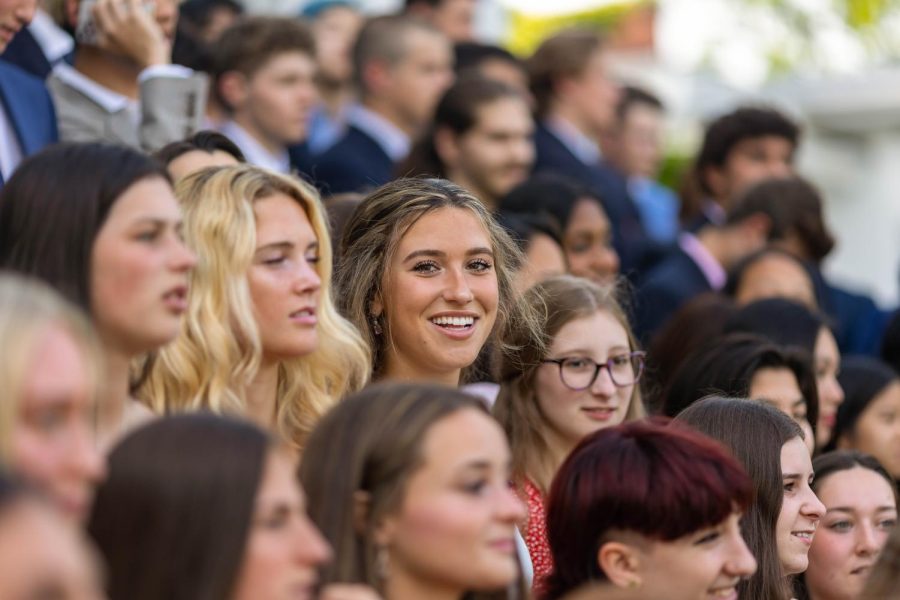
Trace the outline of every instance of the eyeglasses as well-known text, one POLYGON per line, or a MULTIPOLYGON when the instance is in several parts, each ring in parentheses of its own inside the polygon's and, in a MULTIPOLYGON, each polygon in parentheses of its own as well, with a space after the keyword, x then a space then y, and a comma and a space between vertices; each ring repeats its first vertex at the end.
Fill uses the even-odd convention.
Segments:
POLYGON ((601 369, 606 368, 613 384, 618 387, 627 387, 638 382, 643 371, 646 352, 636 351, 611 357, 604 363, 598 363, 590 359, 582 357, 571 357, 556 359, 545 359, 541 363, 552 363, 558 365, 561 381, 568 388, 577 391, 585 390, 592 386, 597 378, 601 369))

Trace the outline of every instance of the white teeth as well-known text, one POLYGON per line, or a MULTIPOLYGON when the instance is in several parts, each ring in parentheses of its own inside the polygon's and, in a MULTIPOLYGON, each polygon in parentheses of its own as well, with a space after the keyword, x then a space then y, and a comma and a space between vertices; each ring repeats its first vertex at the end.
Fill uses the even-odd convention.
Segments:
POLYGON ((792 534, 803 539, 812 539, 812 534, 808 532, 795 532, 792 534))
POLYGON ((462 327, 474 325, 474 317, 468 316, 461 317, 441 316, 431 318, 431 321, 437 325, 442 326, 462 327))

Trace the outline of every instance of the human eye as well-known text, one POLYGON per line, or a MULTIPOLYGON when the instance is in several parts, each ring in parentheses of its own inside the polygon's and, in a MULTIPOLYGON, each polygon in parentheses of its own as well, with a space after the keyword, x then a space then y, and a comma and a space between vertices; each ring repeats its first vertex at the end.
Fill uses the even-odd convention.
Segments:
POLYGON ((141 242, 145 242, 150 243, 154 242, 160 237, 161 231, 158 227, 151 228, 139 230, 135 237, 135 239, 141 242))
POLYGON ((479 479, 467 482, 462 485, 462 490, 466 493, 472 495, 481 495, 486 489, 489 482, 485 479, 479 479))
POLYGON ((609 360, 614 367, 620 367, 629 366, 631 358, 628 354, 622 354, 611 357, 609 360))
POLYGON ((570 357, 563 360, 563 366, 568 369, 577 370, 586 370, 594 367, 593 362, 585 358, 581 357, 570 357))
POLYGON ((795 480, 785 480, 783 483, 783 490, 787 493, 795 491, 797 486, 795 480))
POLYGON ((422 261, 415 264, 412 269, 415 272, 423 274, 431 274, 436 273, 439 269, 439 265, 434 261, 422 261))
POLYGON ((848 520, 840 520, 832 523, 828 525, 828 529, 839 532, 846 532, 852 529, 852 523, 848 520))
POLYGON ((878 521, 878 527, 884 530, 892 530, 896 526, 897 522, 896 518, 886 518, 878 521))
POLYGON ((263 515, 256 521, 258 525, 265 529, 274 530, 278 530, 282 529, 288 525, 290 520, 291 514, 289 509, 285 508, 279 508, 263 515))
POLYGON ((317 265, 320 261, 320 257, 317 253, 313 255, 309 255, 305 257, 305 259, 309 264, 313 265, 317 265))
POLYGON ((709 544, 713 542, 721 537, 721 532, 717 529, 713 529, 715 530, 710 530, 703 533, 695 540, 694 545, 704 545, 709 544))
POLYGON ((491 262, 486 259, 475 259, 469 263, 469 269, 480 273, 489 271, 493 266, 491 262))
POLYGON ((272 266, 276 266, 284 263, 287 259, 286 255, 282 254, 278 254, 274 255, 270 255, 263 258, 263 264, 272 266))
POLYGON ((59 428, 65 423, 66 417, 66 411, 62 408, 49 408, 36 411, 32 416, 30 420, 35 427, 44 432, 51 432, 59 428))

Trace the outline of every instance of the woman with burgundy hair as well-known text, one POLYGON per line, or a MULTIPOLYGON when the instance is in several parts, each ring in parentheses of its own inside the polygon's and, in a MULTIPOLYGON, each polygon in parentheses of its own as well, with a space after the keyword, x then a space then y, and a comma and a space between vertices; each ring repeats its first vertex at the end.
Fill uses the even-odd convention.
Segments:
POLYGON ((546 581, 544 600, 555 600, 586 584, 604 582, 595 598, 690 600, 709 597, 734 598, 739 580, 756 572, 756 562, 742 538, 739 522, 753 495, 753 484, 738 462, 718 443, 688 428, 661 423, 638 421, 600 430, 583 439, 559 470, 550 492, 547 516, 548 534, 555 570, 546 581))

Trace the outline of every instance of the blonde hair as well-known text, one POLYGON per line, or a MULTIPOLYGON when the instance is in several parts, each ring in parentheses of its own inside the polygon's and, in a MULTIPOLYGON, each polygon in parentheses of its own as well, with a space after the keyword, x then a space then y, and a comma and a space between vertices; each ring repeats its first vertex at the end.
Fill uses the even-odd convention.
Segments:
POLYGON ((0 275, 0 346, 8 350, 0 363, 0 465, 8 465, 11 458, 11 437, 17 418, 23 393, 25 375, 42 336, 52 327, 61 327, 69 334, 81 352, 88 370, 88 380, 91 387, 92 402, 97 400, 101 365, 99 345, 89 322, 79 309, 67 302, 49 287, 38 281, 7 272, 0 275))
MULTIPOLYGON (((380 375, 384 367, 386 351, 391 339, 391 323, 383 319, 375 320, 379 327, 383 326, 383 335, 376 335, 371 306, 377 297, 388 303, 392 300, 383 288, 384 277, 403 235, 426 213, 443 208, 455 208, 469 211, 483 226, 491 241, 498 286, 498 312, 492 335, 493 341, 502 348, 507 344, 510 331, 516 329, 533 344, 539 344, 539 321, 529 306, 516 303, 513 279, 515 265, 523 263, 522 252, 479 200, 461 187, 443 179, 408 178, 395 180, 370 193, 357 208, 345 228, 342 240, 341 261, 337 274, 337 286, 341 311, 359 329, 372 352, 374 377, 380 375)), ((465 380, 468 367, 462 375, 465 380)))
POLYGON ((204 169, 181 180, 175 190, 184 208, 184 233, 187 244, 198 254, 198 264, 192 273, 187 312, 178 339, 160 351, 149 367, 149 375, 139 394, 156 412, 178 412, 208 409, 216 413, 246 415, 246 389, 258 372, 262 358, 262 346, 246 276, 256 250, 256 220, 253 209, 255 201, 280 193, 294 199, 304 210, 319 243, 319 259, 316 269, 322 282, 317 311, 319 342, 317 349, 307 355, 282 361, 279 366, 276 411, 276 429, 288 441, 299 449, 318 419, 341 397, 362 387, 367 381, 370 361, 367 349, 355 328, 337 313, 331 296, 332 250, 321 203, 315 190, 298 180, 248 165, 204 169))
MULTIPOLYGON (((513 332, 512 339, 514 351, 502 353, 500 360, 501 387, 494 408, 494 414, 507 434, 511 445, 513 478, 519 485, 528 477, 546 494, 549 490, 549 486, 556 468, 548 463, 549 446, 544 435, 546 421, 538 405, 535 384, 536 374, 556 336, 567 323, 603 311, 612 316, 626 331, 631 352, 640 349, 618 297, 616 286, 601 286, 588 280, 568 275, 549 278, 529 289, 519 301, 535 309, 542 317, 543 346, 536 346, 528 343, 529 332, 513 332)), ((624 421, 636 420, 645 417, 639 384, 635 384, 624 421)))

